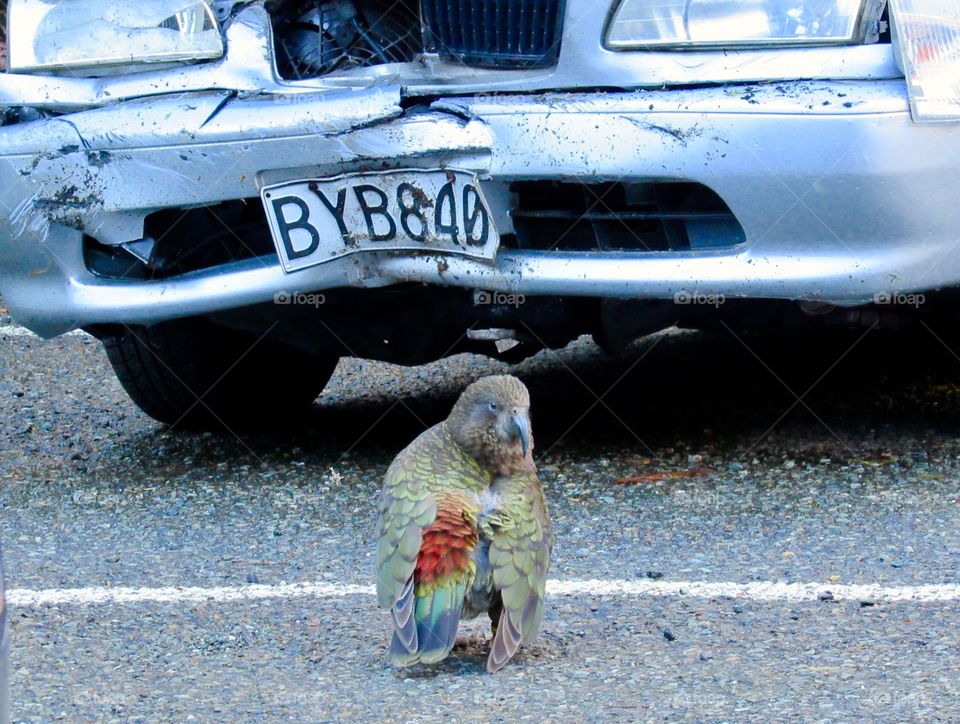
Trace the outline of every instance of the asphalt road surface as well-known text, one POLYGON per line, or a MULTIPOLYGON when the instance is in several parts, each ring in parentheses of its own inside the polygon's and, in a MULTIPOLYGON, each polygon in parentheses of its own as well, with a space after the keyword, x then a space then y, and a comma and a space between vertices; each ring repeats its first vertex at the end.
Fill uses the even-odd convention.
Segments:
POLYGON ((12 702, 16 721, 240 720, 547 721, 686 719, 727 720, 798 718, 817 720, 960 718, 960 357, 960 336, 934 327, 898 333, 757 337, 727 331, 649 339, 618 358, 607 358, 586 340, 513 367, 470 355, 411 369, 346 360, 306 421, 268 421, 266 432, 202 434, 163 428, 137 411, 114 380, 98 342, 80 335, 44 342, 7 328, 0 329, 0 527, 7 564, 13 645, 12 702), (497 675, 486 675, 484 622, 471 622, 449 660, 433 667, 397 672, 384 655, 390 622, 372 597, 375 501, 383 472, 394 454, 420 430, 444 416, 463 385, 479 376, 510 369, 531 387, 537 450, 558 539, 541 637, 497 675))

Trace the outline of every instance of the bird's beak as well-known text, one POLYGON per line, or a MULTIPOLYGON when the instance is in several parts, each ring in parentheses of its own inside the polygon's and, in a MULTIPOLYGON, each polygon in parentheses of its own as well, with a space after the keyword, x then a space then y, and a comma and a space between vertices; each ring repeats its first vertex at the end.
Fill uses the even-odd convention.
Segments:
POLYGON ((509 426, 510 431, 513 436, 520 441, 522 452, 525 458, 529 449, 529 443, 530 427, 528 419, 525 413, 521 412, 511 415, 509 426))

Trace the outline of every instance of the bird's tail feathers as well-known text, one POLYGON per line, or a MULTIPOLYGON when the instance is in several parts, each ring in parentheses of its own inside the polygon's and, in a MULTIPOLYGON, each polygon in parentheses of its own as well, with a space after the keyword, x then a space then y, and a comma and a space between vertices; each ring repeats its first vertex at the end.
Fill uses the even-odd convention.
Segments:
POLYGON ((509 611, 504 609, 500 615, 499 623, 495 628, 495 634, 488 657, 487 666, 488 673, 494 673, 498 671, 511 659, 518 649, 522 639, 522 634, 512 619, 509 611))
POLYGON ((391 659, 396 666, 408 666, 419 661, 418 642, 418 633, 415 616, 415 607, 414 584, 412 576, 391 609, 391 613, 394 626, 394 632, 390 650, 391 659))
POLYGON ((417 634, 417 646, 418 660, 423 663, 433 663, 444 659, 455 644, 462 606, 467 587, 465 583, 459 582, 444 586, 440 586, 416 598, 415 614, 417 634))

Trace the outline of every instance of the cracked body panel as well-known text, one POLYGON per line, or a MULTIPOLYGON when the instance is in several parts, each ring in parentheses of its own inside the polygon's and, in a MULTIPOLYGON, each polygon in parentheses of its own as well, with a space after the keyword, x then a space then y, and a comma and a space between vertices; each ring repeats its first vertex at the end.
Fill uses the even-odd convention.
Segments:
POLYGON ((117 109, 101 109, 73 115, 70 123, 30 124, 0 137, 0 153, 49 144, 49 130, 38 126, 52 125, 60 134, 57 152, 40 151, 25 156, 17 173, 33 186, 32 201, 16 217, 20 228, 38 231, 51 222, 86 232, 105 243, 117 244, 142 238, 145 214, 158 209, 258 195, 257 177, 264 169, 264 158, 290 165, 315 157, 317 165, 347 158, 340 144, 323 144, 341 134, 386 122, 400 114, 398 89, 384 89, 359 96, 346 93, 303 108, 297 115, 259 99, 233 102, 230 94, 195 95, 136 101, 117 109), (256 116, 264 126, 250 138, 249 120, 256 116))

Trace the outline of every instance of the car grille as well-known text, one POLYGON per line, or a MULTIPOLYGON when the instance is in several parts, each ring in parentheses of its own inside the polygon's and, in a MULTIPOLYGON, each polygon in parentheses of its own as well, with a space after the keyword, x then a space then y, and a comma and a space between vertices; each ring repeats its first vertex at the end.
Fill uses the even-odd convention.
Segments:
POLYGON ((725 202, 712 190, 698 183, 666 181, 657 182, 584 184, 543 181, 515 183, 512 188, 515 200, 511 213, 519 248, 589 251, 598 249, 640 251, 677 251, 730 249, 746 242, 744 230, 725 202))
POLYGON ((426 47, 444 58, 459 61, 466 64, 487 67, 531 68, 549 66, 557 62, 562 31, 564 0, 422 0, 422 14, 426 47))

